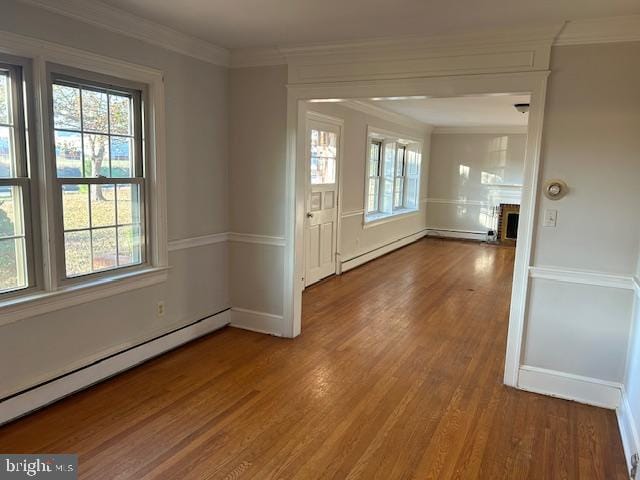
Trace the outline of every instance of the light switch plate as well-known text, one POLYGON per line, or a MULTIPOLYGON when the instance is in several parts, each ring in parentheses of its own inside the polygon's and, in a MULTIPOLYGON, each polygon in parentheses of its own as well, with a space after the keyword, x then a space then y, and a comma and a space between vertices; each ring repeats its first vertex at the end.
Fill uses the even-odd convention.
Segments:
POLYGON ((544 217, 543 226, 546 227, 556 227, 557 223, 557 210, 553 209, 546 209, 544 213, 544 217))

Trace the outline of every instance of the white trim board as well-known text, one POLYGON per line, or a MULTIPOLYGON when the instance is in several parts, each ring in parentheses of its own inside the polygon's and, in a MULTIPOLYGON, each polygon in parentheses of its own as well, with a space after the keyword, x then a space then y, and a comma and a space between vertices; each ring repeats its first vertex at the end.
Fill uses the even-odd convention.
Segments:
POLYGON ((142 344, 113 355, 70 373, 19 394, 10 397, 0 403, 0 425, 20 417, 37 409, 41 408, 72 394, 145 362, 155 357, 229 324, 231 320, 230 309, 221 312, 142 344))
POLYGON ((620 404, 616 410, 616 415, 628 469, 630 472, 632 467, 631 462, 632 455, 640 452, 640 437, 636 427, 637 424, 633 414, 633 411, 624 387, 621 392, 621 400, 620 404))
POLYGON ((431 198, 427 198, 425 203, 440 204, 447 204, 458 205, 475 206, 488 207, 493 206, 489 202, 473 200, 465 200, 449 199, 431 198))
MULTIPOLYGON (((347 99, 337 104, 383 120, 417 130, 426 134, 430 133, 434 128, 432 125, 419 121, 408 116, 397 113, 376 105, 361 100, 347 99)), ((380 129, 373 129, 377 131, 380 129)))
POLYGON ((174 251, 191 248, 214 244, 226 242, 233 242, 259 244, 283 247, 285 245, 284 238, 282 237, 254 234, 239 233, 233 232, 224 232, 214 234, 169 241, 169 251, 174 251))
POLYGON ((432 134, 495 134, 499 135, 516 134, 527 134, 527 125, 508 125, 506 126, 452 126, 448 127, 442 126, 436 127, 432 130, 432 134))
POLYGON ((169 251, 173 251, 197 247, 214 244, 225 242, 229 240, 229 233, 227 232, 207 235, 176 240, 170 241, 168 247, 169 251))
POLYGON ((340 260, 340 273, 343 273, 366 263, 390 252, 410 244, 424 237, 428 231, 423 230, 416 233, 383 245, 374 248, 363 253, 360 253, 346 260, 340 260))
POLYGON ((285 246, 285 239, 282 237, 253 234, 229 232, 229 241, 234 242, 268 245, 281 247, 285 246))
POLYGON ((537 278, 569 283, 581 284, 630 290, 634 290, 634 280, 632 276, 628 275, 619 275, 610 273, 552 267, 541 267, 533 266, 529 268, 529 274, 530 278, 537 278))
POLYGON ((581 403, 609 409, 616 409, 621 405, 622 385, 617 383, 532 366, 522 365, 519 370, 518 389, 573 401, 581 403))
POLYGON ((283 319, 282 315, 278 315, 237 307, 232 307, 231 312, 231 317, 230 326, 236 328, 275 336, 282 337, 283 319))
POLYGON ((106 30, 121 34, 182 54, 220 66, 229 66, 231 54, 228 50, 196 37, 181 32, 109 5, 93 0, 57 0, 53 2, 46 0, 20 0, 21 2, 47 10, 51 12, 102 28, 106 30))

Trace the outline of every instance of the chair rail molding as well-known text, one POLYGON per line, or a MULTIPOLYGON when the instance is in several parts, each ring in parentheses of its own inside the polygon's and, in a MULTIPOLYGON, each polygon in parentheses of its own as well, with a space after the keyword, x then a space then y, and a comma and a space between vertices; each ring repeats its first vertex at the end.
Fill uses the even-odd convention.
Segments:
POLYGON ((246 243, 268 245, 272 246, 285 247, 285 237, 243 233, 229 232, 229 240, 232 242, 246 243))
POLYGON ((533 266, 529 268, 529 274, 530 278, 551 280, 560 282, 589 285, 630 290, 635 290, 635 284, 634 277, 630 275, 624 275, 601 272, 546 266, 533 266))
POLYGON ((219 233, 169 241, 169 251, 173 251, 227 242, 233 242, 257 244, 285 247, 285 237, 254 234, 231 232, 223 232, 219 233))
POLYGON ((178 240, 171 240, 169 243, 169 251, 171 252, 177 250, 183 250, 187 248, 201 247, 205 245, 212 245, 217 243, 221 243, 229 241, 229 232, 223 232, 221 233, 213 233, 210 235, 203 235, 196 237, 185 238, 178 240))

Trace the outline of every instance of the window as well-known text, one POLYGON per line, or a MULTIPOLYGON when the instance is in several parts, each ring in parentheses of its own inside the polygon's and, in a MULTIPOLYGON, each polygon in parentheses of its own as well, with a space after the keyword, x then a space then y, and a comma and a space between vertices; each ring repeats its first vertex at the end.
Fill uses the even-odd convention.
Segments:
POLYGON ((365 222, 370 222, 391 216, 406 213, 417 210, 419 205, 418 197, 419 193, 421 153, 421 142, 417 140, 409 140, 398 135, 387 132, 369 129, 366 180, 366 209, 365 222))
POLYGON ((76 51, 41 41, 6 40, 4 53, 0 53, 0 325, 50 311, 165 282, 168 277, 168 249, 166 219, 164 124, 164 86, 162 72, 76 51), (38 72, 38 83, 32 72, 38 72), (11 51, 26 57, 13 56, 11 51))
POLYGON ((21 65, 0 63, 0 294, 5 294, 29 288, 35 284, 35 279, 33 237, 31 233, 31 194, 32 186, 30 176, 31 169, 27 146, 26 111, 24 103, 24 84, 23 69, 21 65))
POLYGON ((315 185, 326 184, 334 184, 336 180, 337 148, 337 134, 333 132, 311 129, 311 183, 315 185))
POLYGON ((142 128, 142 104, 140 91, 59 75, 53 75, 51 89, 56 193, 59 199, 58 227, 60 231, 61 256, 59 260, 63 279, 78 277, 103 271, 140 265, 145 262, 144 219, 144 154, 142 128))
POLYGON ((382 154, 382 142, 373 140, 369 145, 368 185, 367 206, 367 213, 379 212, 380 207, 380 199, 379 195, 382 154))
POLYGON ((395 209, 404 207, 404 197, 405 175, 405 159, 407 147, 403 145, 398 145, 396 151, 395 167, 394 186, 394 193, 393 208, 395 209))

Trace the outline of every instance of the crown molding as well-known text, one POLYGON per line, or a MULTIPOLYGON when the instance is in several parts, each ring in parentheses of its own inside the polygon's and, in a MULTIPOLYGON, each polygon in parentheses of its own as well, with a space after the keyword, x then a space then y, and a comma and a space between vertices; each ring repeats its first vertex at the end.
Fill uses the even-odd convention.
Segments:
POLYGON ((287 65, 287 60, 285 57, 277 47, 271 48, 255 48, 235 49, 231 50, 230 61, 230 68, 237 68, 263 66, 287 65))
POLYGON ((640 41, 640 15, 631 15, 627 16, 610 17, 582 20, 571 21, 567 22, 554 43, 554 46, 574 45, 604 43, 635 41, 640 41))
POLYGON ((414 36, 392 37, 343 42, 329 42, 266 48, 237 49, 231 51, 231 68, 241 67, 273 65, 333 62, 337 60, 348 62, 358 61, 409 60, 419 57, 436 57, 443 55, 477 54, 505 47, 510 51, 528 51, 534 46, 550 46, 563 26, 562 22, 549 25, 504 29, 458 34, 435 36, 414 36))
POLYGON ((443 127, 435 127, 432 132, 434 134, 527 134, 528 128, 527 126, 512 125, 506 126, 465 126, 443 127))
POLYGON ((351 109, 394 123, 418 130, 425 133, 429 133, 433 130, 433 126, 404 115, 396 113, 364 101, 348 99, 338 103, 338 104, 351 109))
POLYGON ((483 49, 489 47, 501 46, 520 47, 543 44, 550 44, 554 41, 564 24, 562 23, 548 25, 517 28, 487 30, 478 32, 433 36, 417 36, 391 37, 348 42, 332 42, 303 45, 297 45, 279 48, 280 52, 289 60, 302 57, 334 55, 355 55, 359 57, 372 55, 376 58, 387 57, 402 58, 406 55, 410 58, 414 57, 416 51, 431 51, 435 53, 441 50, 449 51, 453 49, 483 49))
POLYGON ((416 51, 433 52, 445 50, 457 50, 462 51, 504 46, 522 46, 542 43, 557 46, 634 41, 640 41, 640 15, 606 17, 584 20, 575 20, 547 26, 519 29, 500 30, 445 36, 389 38, 373 39, 354 42, 334 42, 284 47, 262 48, 231 50, 231 67, 265 66, 270 65, 284 65, 302 58, 318 58, 338 55, 377 58, 382 57, 415 55, 416 51))
POLYGON ((51 12, 100 27, 107 30, 132 37, 160 47, 210 63, 221 66, 230 66, 230 52, 226 49, 205 41, 105 4, 97 0, 57 0, 53 2, 46 0, 18 0, 23 3, 45 9, 51 12))

